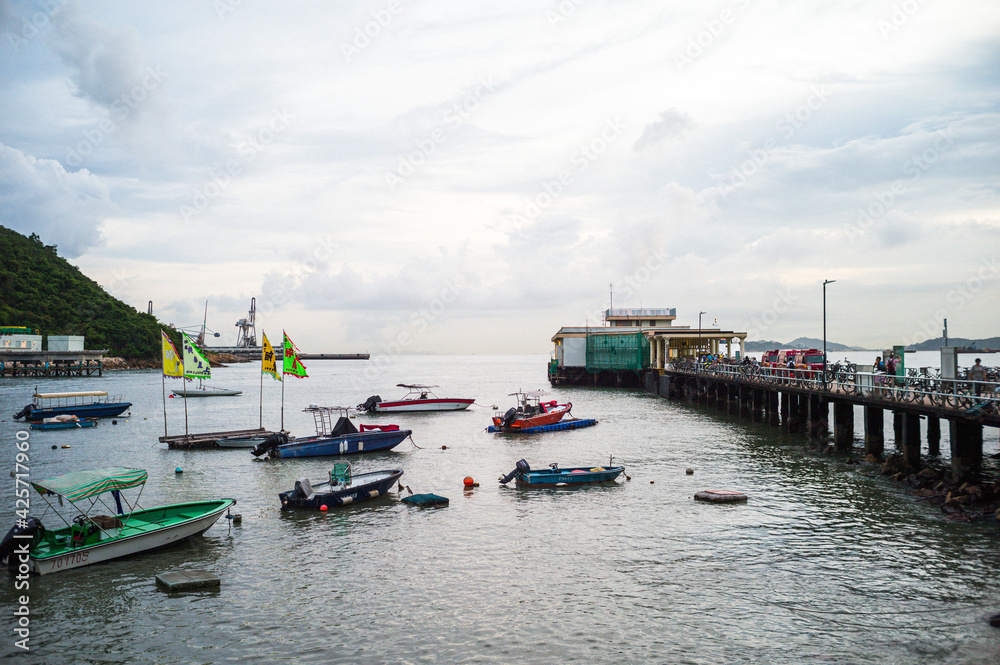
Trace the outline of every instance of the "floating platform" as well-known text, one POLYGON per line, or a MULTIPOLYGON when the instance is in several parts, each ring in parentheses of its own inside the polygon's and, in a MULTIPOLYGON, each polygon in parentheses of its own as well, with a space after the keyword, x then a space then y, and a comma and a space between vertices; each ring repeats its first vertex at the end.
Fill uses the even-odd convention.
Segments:
POLYGON ((697 492, 694 496, 695 500, 723 503, 747 502, 748 496, 740 492, 729 490, 708 490, 697 492))
POLYGON ((553 424, 514 430, 509 430, 490 425, 486 430, 491 433, 511 433, 515 434, 524 433, 537 433, 576 429, 591 426, 598 424, 597 419, 575 419, 561 421, 553 424))
POLYGON ((185 570, 157 575, 155 579, 157 586, 169 592, 175 592, 209 588, 221 588, 221 578, 205 570, 185 570))
POLYGON ((191 433, 183 435, 172 435, 159 437, 159 443, 168 443, 168 448, 185 450, 192 449, 208 449, 223 448, 216 443, 221 439, 236 438, 260 437, 265 438, 274 433, 263 428, 205 433, 191 433))

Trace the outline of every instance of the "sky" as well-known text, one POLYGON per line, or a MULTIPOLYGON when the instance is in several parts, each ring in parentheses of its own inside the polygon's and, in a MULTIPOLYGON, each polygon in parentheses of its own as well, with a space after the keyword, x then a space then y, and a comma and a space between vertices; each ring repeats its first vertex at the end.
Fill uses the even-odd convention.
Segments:
POLYGON ((917 1, 523 1, 279 3, 244 0, 154 2, 0 1, 0 224, 24 234, 36 233, 109 293, 178 327, 219 332, 210 344, 235 344, 238 321, 256 304, 257 334, 280 340, 282 330, 309 353, 546 353, 561 326, 600 325, 607 307, 676 307, 678 325, 715 326, 778 342, 822 335, 825 279, 827 339, 872 349, 939 337, 945 318, 952 338, 1000 336, 1000 4, 995 0, 917 1))

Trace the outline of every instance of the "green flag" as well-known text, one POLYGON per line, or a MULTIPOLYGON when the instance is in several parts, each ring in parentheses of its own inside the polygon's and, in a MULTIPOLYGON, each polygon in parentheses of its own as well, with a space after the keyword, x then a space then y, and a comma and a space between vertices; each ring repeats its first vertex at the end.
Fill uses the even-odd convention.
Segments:
POLYGON ((283 368, 282 374, 287 375, 291 375, 297 378, 308 378, 306 368, 302 363, 298 355, 298 350, 285 332, 283 345, 284 349, 283 368))
POLYGON ((186 378, 192 378, 207 379, 211 377, 210 364, 199 349, 195 346, 194 342, 187 334, 182 332, 183 350, 183 376, 186 378))

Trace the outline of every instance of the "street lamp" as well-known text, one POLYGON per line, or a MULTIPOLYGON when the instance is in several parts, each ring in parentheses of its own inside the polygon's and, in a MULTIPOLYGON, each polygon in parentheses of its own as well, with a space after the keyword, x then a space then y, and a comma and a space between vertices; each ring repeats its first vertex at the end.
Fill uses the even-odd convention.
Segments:
POLYGON ((826 327, 826 284, 833 283, 837 280, 824 280, 823 283, 823 374, 822 383, 824 391, 827 389, 827 350, 826 327))
POLYGON ((707 312, 701 311, 699 313, 699 318, 698 329, 699 327, 698 336, 698 343, 696 351, 696 360, 700 360, 701 338, 701 334, 702 326, 701 319, 702 315, 707 312))

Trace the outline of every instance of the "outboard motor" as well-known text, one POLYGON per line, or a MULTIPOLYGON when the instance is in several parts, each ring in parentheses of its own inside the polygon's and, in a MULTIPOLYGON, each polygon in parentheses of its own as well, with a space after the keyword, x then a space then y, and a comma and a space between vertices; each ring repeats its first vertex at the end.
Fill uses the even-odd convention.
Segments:
POLYGON ((513 471, 499 479, 500 484, 506 484, 522 474, 530 471, 530 466, 523 458, 516 463, 516 467, 513 471))
MULTIPOLYGON (((34 517, 28 516, 24 526, 15 526, 10 529, 0 544, 0 562, 7 560, 17 547, 29 541, 29 550, 38 542, 44 534, 45 530, 40 520, 34 517), (29 534, 32 539, 28 541, 24 536, 29 534)), ((14 561, 7 561, 9 567, 13 565, 14 561)))
POLYGON ((26 418, 30 418, 30 414, 32 413, 33 409, 33 404, 28 404, 19 412, 12 417, 15 419, 26 418))
POLYGON ((278 432, 271 435, 266 439, 254 447, 251 452, 256 458, 267 452, 287 443, 288 441, 288 435, 282 432, 278 432))
POLYGON ((509 428, 516 418, 517 410, 515 407, 511 407, 504 415, 502 421, 502 428, 509 428))
POLYGON ((374 395, 369 397, 366 401, 359 405, 358 406, 359 410, 361 410, 367 413, 372 413, 376 411, 376 407, 382 401, 379 395, 374 395))

